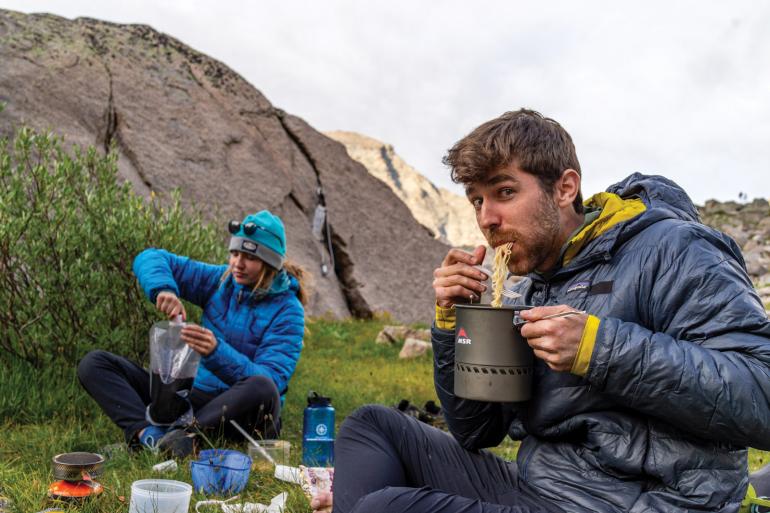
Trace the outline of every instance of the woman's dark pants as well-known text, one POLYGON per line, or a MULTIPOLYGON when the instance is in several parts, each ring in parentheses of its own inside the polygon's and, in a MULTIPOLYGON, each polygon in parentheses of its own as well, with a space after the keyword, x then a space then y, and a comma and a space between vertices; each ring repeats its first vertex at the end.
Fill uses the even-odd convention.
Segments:
MULTIPOLYGON (((145 415, 147 406, 150 402, 150 373, 130 360, 105 351, 97 350, 88 353, 78 364, 78 377, 81 384, 102 409, 124 432, 127 442, 132 443, 140 430, 149 425, 145 415)), ((258 431, 257 437, 272 438, 277 436, 280 426, 280 397, 274 382, 266 376, 252 376, 236 383, 219 395, 206 393, 194 388, 189 396, 198 426, 215 434, 221 434, 238 440, 240 436, 229 422, 232 418, 248 432, 258 431)))

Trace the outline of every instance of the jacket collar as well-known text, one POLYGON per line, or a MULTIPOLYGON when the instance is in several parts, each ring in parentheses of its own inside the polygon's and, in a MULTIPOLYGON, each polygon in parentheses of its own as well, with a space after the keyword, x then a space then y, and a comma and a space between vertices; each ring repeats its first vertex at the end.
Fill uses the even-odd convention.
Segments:
MULTIPOLYGON (((584 204, 589 208, 601 208, 601 212, 597 219, 582 228, 567 244, 561 268, 550 276, 566 271, 575 271, 600 260, 608 260, 616 248, 649 226, 664 219, 677 219, 700 222, 697 210, 685 192, 674 182, 664 177, 634 173, 623 180, 609 187, 606 192, 592 196, 584 204)), ((539 281, 546 278, 533 272, 533 278, 539 281)))
POLYGON ((646 210, 645 204, 638 198, 623 199, 615 193, 601 192, 588 199, 584 204, 587 210, 599 210, 598 216, 591 222, 586 225, 567 243, 562 262, 563 267, 568 265, 580 252, 589 243, 609 231, 614 227, 638 216, 646 210))

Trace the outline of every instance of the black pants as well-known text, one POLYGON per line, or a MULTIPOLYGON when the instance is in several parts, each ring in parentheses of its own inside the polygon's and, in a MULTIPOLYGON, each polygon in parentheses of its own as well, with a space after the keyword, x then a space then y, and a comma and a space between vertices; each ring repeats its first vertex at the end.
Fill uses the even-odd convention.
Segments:
MULTIPOLYGON (((123 430, 128 443, 134 442, 136 434, 150 423, 145 418, 146 407, 150 402, 150 377, 149 372, 130 360, 105 351, 96 350, 88 353, 78 364, 78 377, 81 384, 107 415, 123 430)), ((229 422, 233 418, 248 432, 257 431, 255 438, 277 438, 280 427, 280 397, 274 382, 266 376, 252 376, 236 383, 219 395, 206 393, 193 387, 190 397, 196 421, 200 427, 216 434, 223 434, 229 438, 241 439, 240 435, 229 422)))
POLYGON ((557 508, 550 506, 519 482, 516 462, 506 461, 486 451, 473 452, 465 449, 449 434, 424 424, 392 408, 370 405, 357 410, 343 422, 335 446, 334 513, 430 512, 505 513, 559 512, 557 508))

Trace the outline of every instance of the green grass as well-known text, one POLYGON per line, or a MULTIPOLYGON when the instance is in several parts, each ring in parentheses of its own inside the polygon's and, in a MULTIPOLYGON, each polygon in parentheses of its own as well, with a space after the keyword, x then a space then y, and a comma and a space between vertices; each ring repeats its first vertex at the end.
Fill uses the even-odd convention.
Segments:
MULTIPOLYGON (((0 494, 12 498, 14 512, 35 512, 58 505, 46 497, 47 488, 52 480, 51 459, 57 453, 82 450, 100 452, 107 446, 122 441, 122 434, 98 409, 77 383, 74 363, 66 368, 34 370, 22 365, 0 370, 0 494)), ((367 403, 394 404, 404 397, 417 404, 436 398, 432 382, 432 364, 429 356, 407 361, 398 360, 399 347, 374 344, 374 339, 387 320, 379 319, 369 322, 321 320, 308 323, 309 335, 295 375, 291 382, 283 415, 283 437, 292 443, 291 460, 296 466, 301 460, 302 411, 308 391, 313 390, 332 397, 337 414, 337 425, 356 408, 367 403)), ((190 482, 189 462, 182 462, 176 472, 154 475, 150 467, 166 458, 147 452, 131 454, 118 449, 111 456, 100 480, 106 490, 99 498, 77 505, 63 505, 66 511, 88 513, 127 512, 131 483, 137 479, 160 477, 190 482)), ((299 487, 275 480, 269 473, 252 472, 248 486, 241 496, 243 501, 268 503, 271 498, 282 491, 289 491, 288 512, 310 512, 308 504, 299 487)), ((755 469, 770 461, 770 453, 750 450, 750 469, 755 469)), ((509 459, 515 455, 516 445, 509 440, 494 451, 509 459)), ((196 502, 207 498, 194 493, 190 511, 196 502)), ((246 450, 246 445, 231 445, 233 449, 246 450)))
MULTIPOLYGON (((0 370, 0 474, 0 494, 11 498, 17 512, 36 512, 58 504, 46 498, 47 488, 52 480, 51 459, 55 454, 72 451, 102 452, 105 446, 123 441, 122 432, 104 416, 77 383, 74 362, 69 368, 34 370, 24 365, 0 370)), ((283 413, 283 437, 292 443, 291 460, 296 466, 301 460, 302 415, 308 391, 313 390, 332 397, 337 416, 337 425, 356 408, 367 403, 395 404, 403 397, 419 404, 436 397, 433 389, 431 359, 427 356, 415 360, 403 361, 398 358, 399 347, 374 344, 374 339, 388 320, 380 319, 368 322, 322 320, 308 323, 309 334, 296 372, 291 382, 283 413)), ((99 482, 105 486, 105 492, 99 497, 76 506, 64 505, 67 510, 86 513, 127 511, 131 483, 137 479, 160 477, 191 482, 188 461, 181 464, 176 472, 155 476, 150 467, 166 458, 147 452, 131 454, 120 450, 113 453, 99 482)), ((299 487, 273 479, 270 474, 252 472, 248 486, 241 496, 244 501, 268 503, 273 496, 283 491, 289 491, 288 512, 308 512, 309 506, 299 487)), ((207 497, 194 493, 192 504, 207 497)), ((246 452, 246 445, 228 445, 246 452)))

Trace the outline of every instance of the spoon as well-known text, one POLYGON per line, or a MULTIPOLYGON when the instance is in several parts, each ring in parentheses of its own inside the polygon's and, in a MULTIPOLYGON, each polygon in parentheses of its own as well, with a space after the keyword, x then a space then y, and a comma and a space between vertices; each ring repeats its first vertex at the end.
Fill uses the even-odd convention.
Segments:
POLYGON ((260 454, 262 456, 271 464, 276 465, 275 460, 263 448, 233 419, 229 420, 233 426, 253 445, 260 454))
MULTIPOLYGON (((562 312, 545 316, 537 320, 543 320, 561 317, 567 317, 567 316, 584 314, 587 312, 580 310, 575 310, 571 311, 562 312)), ((518 328, 529 322, 537 322, 535 321, 518 320, 520 321, 514 321, 513 325, 518 328)))

